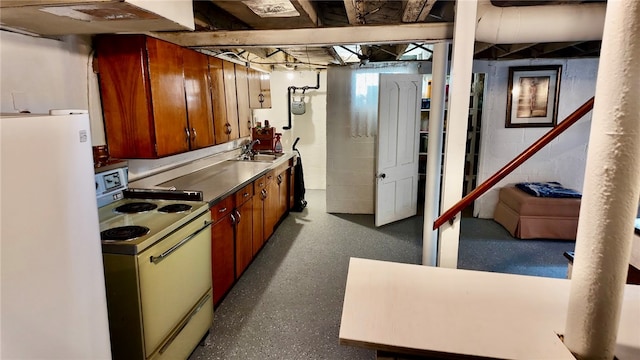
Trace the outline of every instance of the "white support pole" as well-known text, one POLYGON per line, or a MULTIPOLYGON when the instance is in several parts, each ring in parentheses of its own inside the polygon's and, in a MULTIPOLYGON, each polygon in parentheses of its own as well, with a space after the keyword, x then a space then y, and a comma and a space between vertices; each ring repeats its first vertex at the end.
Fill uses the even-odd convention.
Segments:
POLYGON ((429 116, 426 178, 425 183, 424 223, 423 234, 423 248, 422 265, 437 266, 438 242, 438 230, 433 230, 433 223, 440 214, 440 200, 442 157, 442 152, 444 121, 446 78, 448 71, 448 64, 449 42, 439 42, 434 44, 432 60, 432 84, 430 109, 429 116))
MULTIPOLYGON (((442 208, 447 210, 462 198, 464 175, 464 167, 466 148, 468 114, 474 50, 477 1, 457 1, 456 4, 450 90, 448 112, 444 169, 442 208)), ((460 226, 460 215, 457 215, 452 224, 446 224, 441 227, 440 233, 438 262, 439 266, 453 268, 457 267, 460 226)))
POLYGON ((634 223, 640 191, 640 103, 637 98, 640 93, 640 68, 636 65, 640 56, 640 2, 633 0, 608 0, 596 89, 582 202, 581 206, 564 342, 577 359, 612 359, 614 355, 619 319, 632 243, 634 223))

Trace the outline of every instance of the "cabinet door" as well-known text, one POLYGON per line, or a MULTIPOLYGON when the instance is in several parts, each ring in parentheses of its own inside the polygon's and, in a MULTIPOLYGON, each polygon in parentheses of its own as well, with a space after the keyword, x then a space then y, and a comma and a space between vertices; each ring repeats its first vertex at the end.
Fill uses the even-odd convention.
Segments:
POLYGON ((237 64, 235 66, 237 98, 238 113, 239 125, 239 137, 246 137, 251 136, 251 114, 249 102, 249 91, 247 75, 247 68, 237 64))
POLYGON ((260 72, 252 69, 248 69, 249 91, 249 104, 251 109, 271 108, 270 83, 270 78, 269 74, 260 72))
POLYGON ((264 204, 264 223, 263 229, 265 241, 269 239, 273 232, 276 224, 279 219, 278 213, 279 209, 279 186, 276 180, 275 171, 272 171, 267 174, 266 187, 266 192, 264 204))
POLYGON ((213 115, 208 63, 208 57, 195 51, 183 48, 184 77, 184 81, 190 138, 190 149, 193 150, 209 146, 214 144, 213 115))
POLYGON ((239 138, 238 123, 237 94, 235 78, 235 64, 227 61, 222 61, 223 66, 224 84, 225 89, 226 109, 227 116, 228 140, 227 141, 239 138))
POLYGON ((211 97, 213 113, 215 140, 215 144, 221 144, 230 140, 229 138, 230 130, 228 126, 226 104, 224 73, 223 72, 223 60, 213 57, 209 57, 209 71, 211 83, 211 97))
POLYGON ((184 152, 189 150, 189 142, 186 107, 185 92, 183 77, 183 60, 181 47, 155 38, 147 37, 148 67, 151 92, 151 99, 154 123, 154 129, 156 137, 157 156, 160 157, 184 152))
POLYGON ((261 108, 272 108, 271 101, 270 74, 265 73, 260 73, 260 93, 262 96, 261 108))
POLYGON ((106 136, 111 156, 117 158, 155 158, 188 150, 188 139, 186 135, 186 108, 182 69, 182 57, 179 46, 141 35, 102 35, 95 38, 95 46, 98 59, 99 82, 104 118, 106 136))
POLYGON ((288 208, 288 194, 289 186, 288 188, 289 180, 288 169, 279 174, 276 179, 278 186, 278 212, 277 210, 278 217, 279 221, 286 212, 288 208))
POLYGON ((264 235, 264 223, 263 219, 264 213, 264 204, 266 197, 266 177, 262 175, 262 177, 254 181, 253 213, 253 229, 252 248, 253 256, 255 256, 264 243, 265 238, 264 235))
POLYGON ((245 270, 253 258, 252 241, 252 231, 253 223, 252 219, 253 213, 253 201, 250 199, 236 209, 236 278, 239 278, 245 270))
POLYGON ((232 214, 227 214, 212 226, 212 243, 211 250, 212 264, 213 302, 217 305, 233 284, 235 279, 234 266, 234 220, 235 216, 232 214))

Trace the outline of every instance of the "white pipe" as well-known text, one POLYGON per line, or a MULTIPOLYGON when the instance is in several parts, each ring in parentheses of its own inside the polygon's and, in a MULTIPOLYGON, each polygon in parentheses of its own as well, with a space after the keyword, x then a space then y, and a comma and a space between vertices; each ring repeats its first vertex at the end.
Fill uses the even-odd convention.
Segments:
POLYGON ((634 223, 640 191, 640 104, 638 97, 640 90, 640 68, 636 65, 640 56, 640 2, 633 0, 608 0, 607 11, 597 81, 582 202, 581 206, 564 341, 568 348, 579 359, 613 359, 620 313, 632 244, 634 223))
POLYGON ((422 265, 437 266, 438 240, 438 230, 433 230, 432 225, 440 213, 440 182, 444 121, 446 78, 448 71, 448 64, 449 42, 440 42, 433 45, 432 70, 432 86, 429 116, 427 160, 425 187, 424 220, 423 235, 423 246, 422 265))
POLYGON ((476 30, 476 41, 497 44, 584 41, 601 40, 606 7, 605 3, 552 5, 500 7, 495 6, 488 0, 479 0, 476 30))

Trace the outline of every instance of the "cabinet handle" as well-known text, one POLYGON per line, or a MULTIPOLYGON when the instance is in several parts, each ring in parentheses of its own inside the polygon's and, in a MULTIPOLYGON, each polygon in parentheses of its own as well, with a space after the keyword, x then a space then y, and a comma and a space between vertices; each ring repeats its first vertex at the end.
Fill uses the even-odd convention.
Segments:
POLYGON ((277 179, 278 184, 281 184, 282 182, 282 177, 283 176, 279 175, 278 174, 277 179))
POLYGON ((151 256, 150 261, 155 264, 157 264, 163 260, 187 242, 194 238, 212 224, 214 222, 205 222, 204 226, 197 230, 193 233, 182 240, 158 256, 151 256))
POLYGON ((236 219, 234 215, 232 214, 230 214, 231 224, 234 225, 236 224, 236 219))
POLYGON ((241 215, 239 211, 237 210, 236 210, 237 222, 239 224, 241 220, 241 215))
POLYGON ((267 198, 268 193, 267 193, 266 189, 264 189, 261 191, 262 197, 261 197, 263 200, 267 198))
POLYGON ((197 136, 197 133, 195 128, 192 128, 192 132, 193 136, 192 135, 192 140, 195 141, 197 136))
POLYGON ((218 213, 222 213, 226 212, 227 208, 225 207, 224 208, 217 210, 220 212, 218 213))
POLYGON ((188 128, 185 128, 186 138, 187 143, 190 139, 190 133, 188 128))
POLYGON ((243 194, 243 198, 244 196, 245 198, 249 196, 250 194, 247 192, 243 194))
POLYGON ((231 134, 232 130, 231 124, 227 123, 225 125, 225 132, 227 135, 231 134))
POLYGON ((261 102, 261 106, 262 108, 262 104, 264 101, 264 95, 265 94, 261 93, 258 96, 260 104, 261 102))
POLYGON ((259 185, 260 188, 264 187, 264 183, 262 182, 260 182, 259 185))

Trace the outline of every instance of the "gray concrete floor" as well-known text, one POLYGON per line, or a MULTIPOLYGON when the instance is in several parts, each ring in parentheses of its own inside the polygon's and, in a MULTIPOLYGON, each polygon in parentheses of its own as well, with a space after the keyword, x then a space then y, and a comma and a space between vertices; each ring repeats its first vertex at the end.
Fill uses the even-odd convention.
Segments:
MULTIPOLYGON (((417 264, 421 262, 422 217, 418 216, 376 229, 371 215, 337 215, 325 213, 325 191, 307 190, 306 196, 309 206, 301 213, 290 213, 216 310, 212 332, 207 345, 196 348, 189 360, 217 359, 375 359, 375 351, 354 347, 338 345, 338 336, 349 258, 356 257, 417 264)), ((460 247, 460 267, 481 270, 521 273, 533 275, 563 277, 566 270, 566 263, 561 252, 573 249, 573 242, 542 242, 538 247, 512 239, 502 227, 490 220, 463 219, 462 236, 460 247), (553 247, 552 256, 540 258, 548 245, 553 247), (545 265, 551 261, 551 273, 545 265), (522 246, 528 246, 524 251, 520 250, 522 246)))

